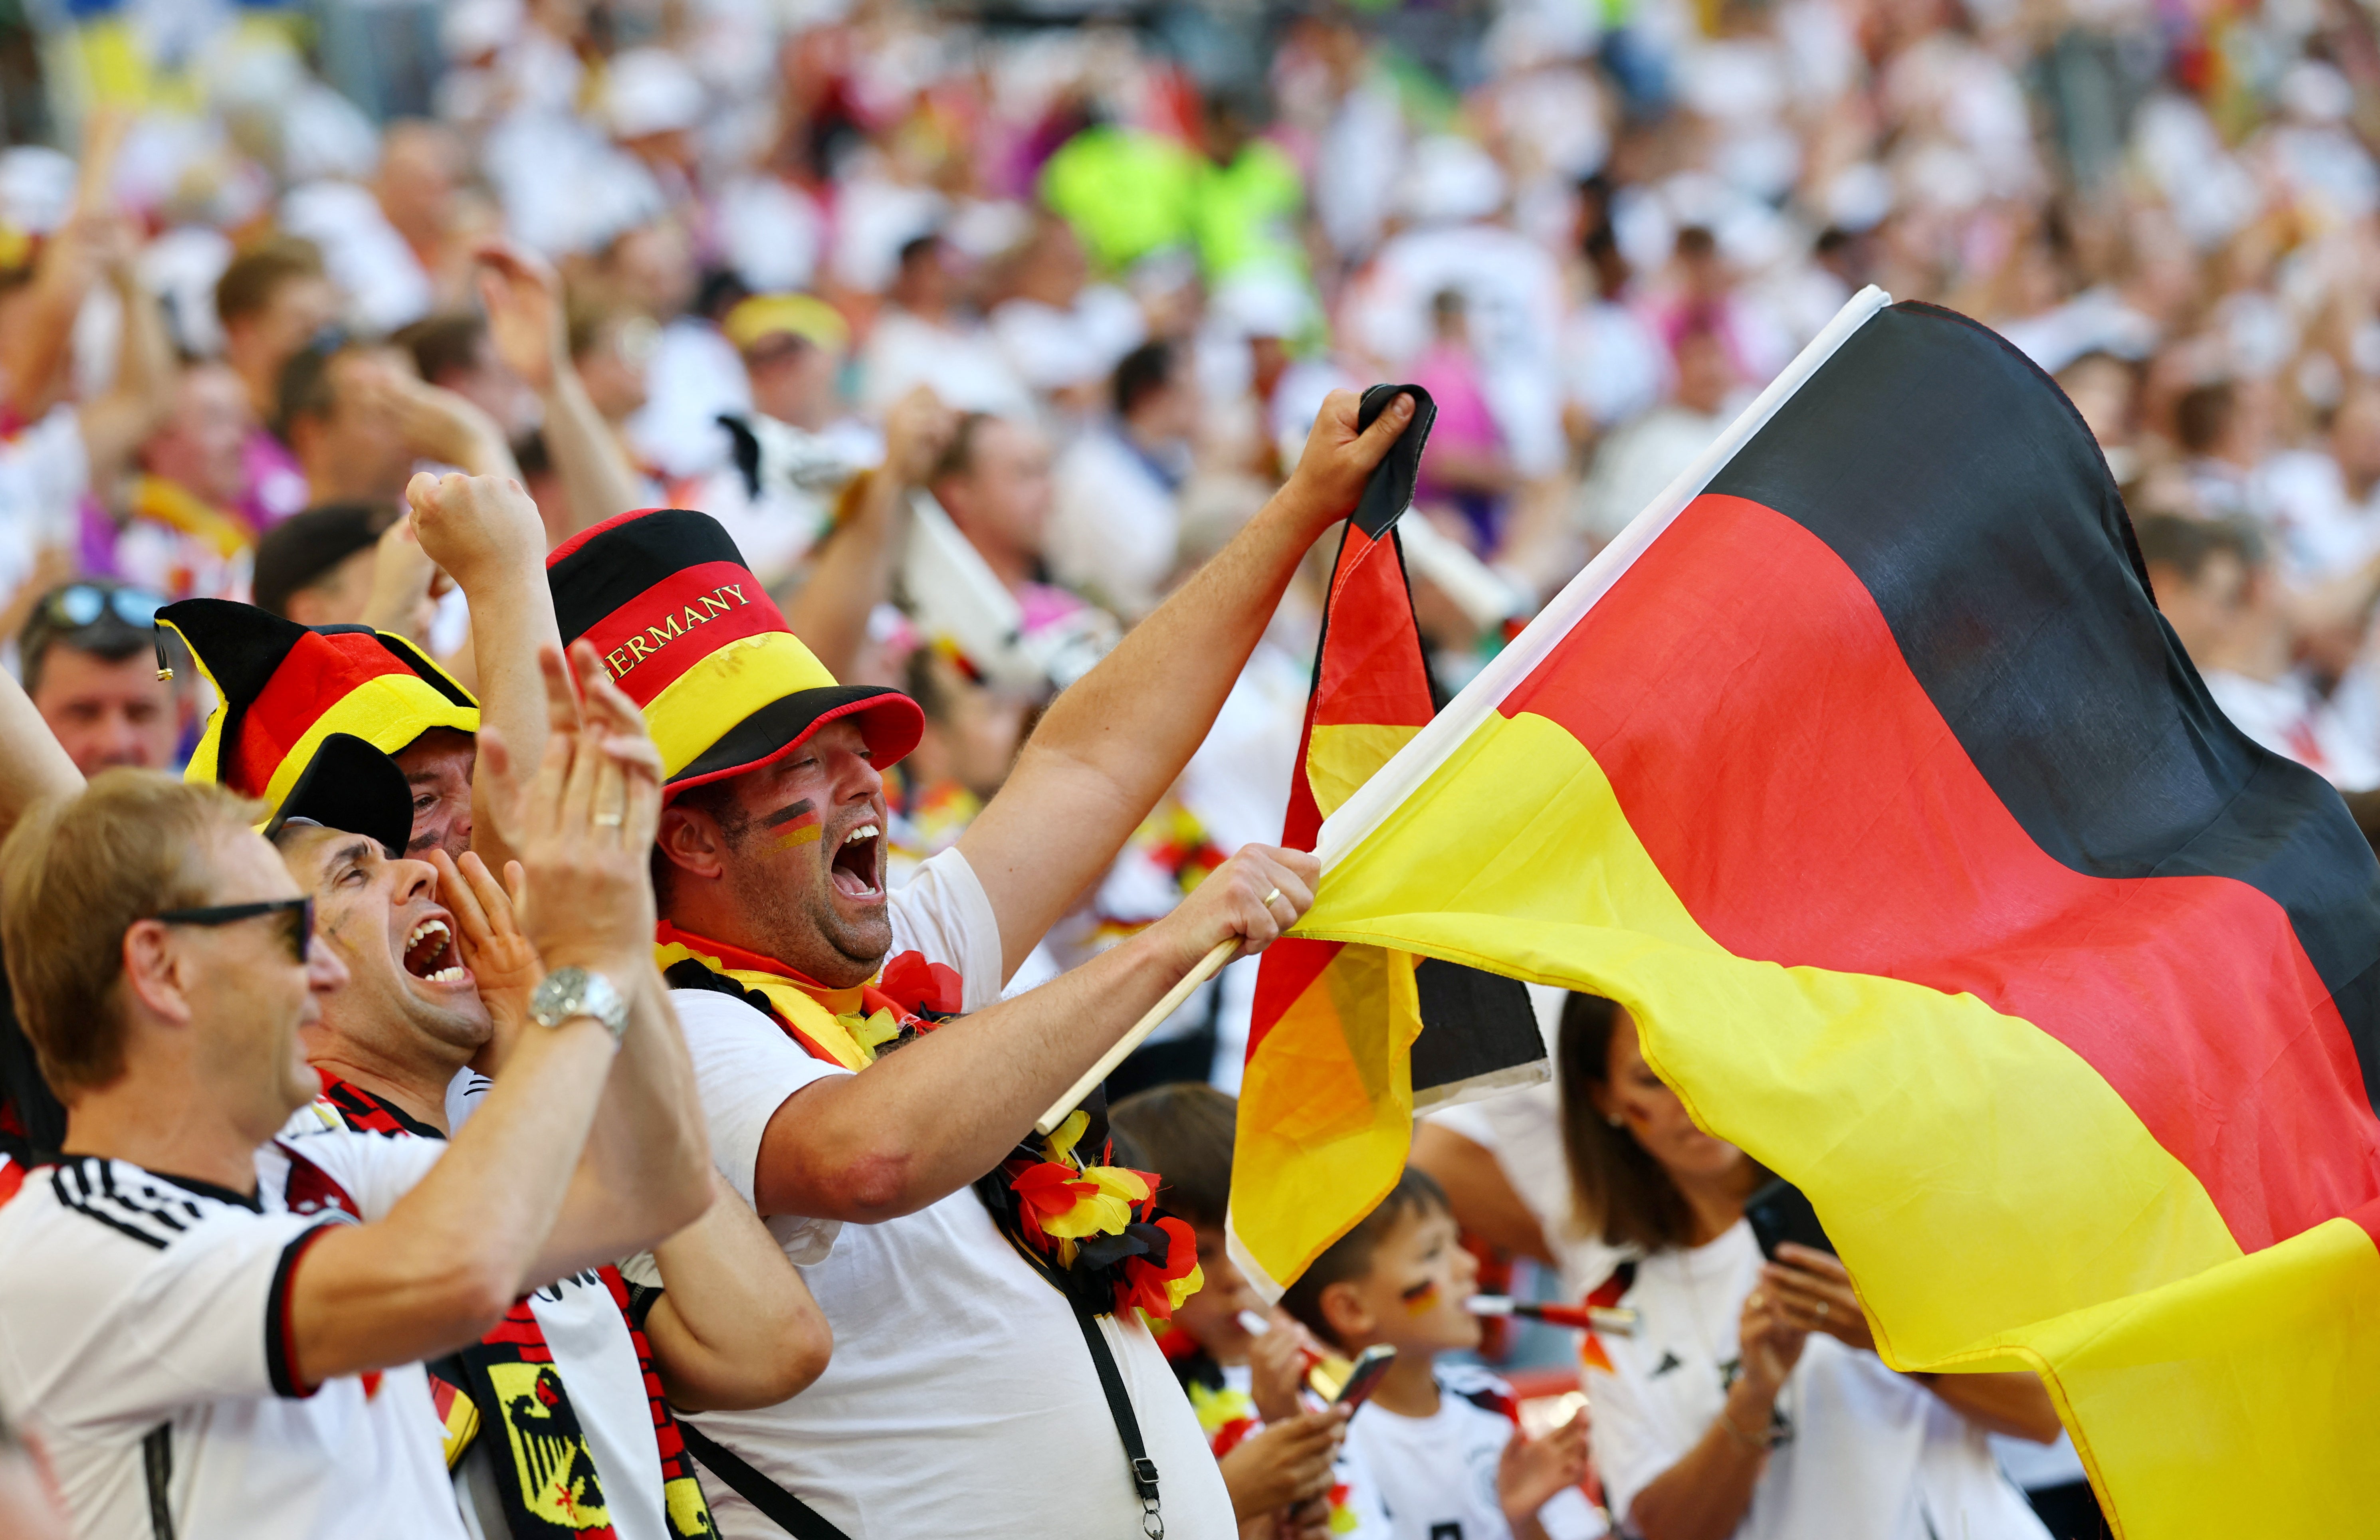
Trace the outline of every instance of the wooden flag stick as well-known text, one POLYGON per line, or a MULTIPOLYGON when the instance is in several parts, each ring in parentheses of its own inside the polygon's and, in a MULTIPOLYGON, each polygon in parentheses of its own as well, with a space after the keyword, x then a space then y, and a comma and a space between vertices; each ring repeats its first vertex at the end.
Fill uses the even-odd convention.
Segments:
POLYGON ((1218 943, 1050 1108, 1035 1126, 1038 1133, 1045 1136, 1052 1133, 1089 1093, 1183 1003, 1191 993, 1234 956, 1240 946, 1240 938, 1233 937, 1218 943))

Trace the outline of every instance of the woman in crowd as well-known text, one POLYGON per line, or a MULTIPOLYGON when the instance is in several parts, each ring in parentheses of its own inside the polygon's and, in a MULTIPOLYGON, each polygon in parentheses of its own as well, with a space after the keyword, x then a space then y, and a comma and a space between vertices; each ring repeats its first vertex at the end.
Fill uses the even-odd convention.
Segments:
POLYGON ((1630 1015, 1609 1000, 1573 994, 1564 1009, 1559 1046, 1565 1147, 1582 1230, 1625 1256, 1589 1298, 1638 1312, 1633 1336, 1599 1338, 1609 1370, 1589 1364, 1585 1385, 1594 1410, 1593 1448, 1613 1518, 1644 1540, 2042 1540, 2046 1530, 1994 1464, 1985 1436, 1995 1431, 2047 1442, 2059 1431, 2047 1394, 2032 1374, 1937 1376, 1893 1372, 1876 1354, 1868 1323, 1841 1264, 1826 1253, 1786 1243, 1767 1261, 1745 1218, 1745 1203, 1769 1174, 1739 1149, 1694 1127, 1679 1097, 1645 1061, 1630 1015))

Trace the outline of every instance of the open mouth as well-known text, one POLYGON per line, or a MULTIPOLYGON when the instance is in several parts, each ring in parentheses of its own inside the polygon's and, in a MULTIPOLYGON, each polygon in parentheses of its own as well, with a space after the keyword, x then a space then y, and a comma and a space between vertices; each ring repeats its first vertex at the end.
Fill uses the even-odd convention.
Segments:
POLYGON ((433 918, 423 920, 408 934, 401 956, 403 967, 409 976, 427 981, 446 984, 464 983, 469 976, 455 948, 450 928, 444 921, 433 918))
POLYGON ((869 821, 856 827, 845 835, 833 855, 830 875, 837 892, 847 898, 861 900, 880 896, 880 865, 881 835, 879 824, 869 821))

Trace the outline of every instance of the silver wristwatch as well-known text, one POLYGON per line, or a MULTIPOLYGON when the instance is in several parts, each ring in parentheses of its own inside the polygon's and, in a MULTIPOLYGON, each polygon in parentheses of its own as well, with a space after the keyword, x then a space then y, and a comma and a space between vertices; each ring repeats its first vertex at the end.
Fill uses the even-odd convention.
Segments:
POLYGON ((618 1042, 624 1034, 628 1010, 626 1001, 613 985, 602 976, 577 966, 566 966, 549 973, 536 987, 530 998, 528 1013, 532 1020, 548 1028, 557 1028, 572 1019, 584 1016, 598 1020, 618 1042))

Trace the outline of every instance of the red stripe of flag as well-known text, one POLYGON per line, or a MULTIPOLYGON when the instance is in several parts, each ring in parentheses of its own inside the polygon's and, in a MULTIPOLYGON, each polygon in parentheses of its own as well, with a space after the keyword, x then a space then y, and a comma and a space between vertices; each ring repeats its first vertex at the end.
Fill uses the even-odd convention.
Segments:
POLYGON ((2244 1250, 2256 1250, 2373 1200, 2380 1136, 2341 1018, 2279 905, 2246 882, 2206 875, 2112 879, 2082 875, 2042 852, 1992 791, 1905 662, 1874 598, 1828 544, 1788 517, 1742 498, 1703 496, 1637 561, 1576 630, 1500 708, 1554 719, 1592 752, 1653 861, 1705 932, 1738 956, 1902 979, 1977 998, 2050 1034, 2088 1061, 2203 1185, 2244 1250))

